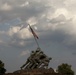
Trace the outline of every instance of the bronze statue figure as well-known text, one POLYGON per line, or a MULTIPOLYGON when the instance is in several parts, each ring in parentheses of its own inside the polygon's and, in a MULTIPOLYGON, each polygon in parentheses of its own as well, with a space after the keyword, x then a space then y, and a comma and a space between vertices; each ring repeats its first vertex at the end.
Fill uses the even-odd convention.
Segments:
POLYGON ((49 63, 52 58, 50 58, 43 53, 43 50, 42 52, 40 48, 37 48, 36 51, 32 51, 25 64, 20 67, 21 69, 26 68, 24 69, 28 69, 41 68, 48 68, 49 63))

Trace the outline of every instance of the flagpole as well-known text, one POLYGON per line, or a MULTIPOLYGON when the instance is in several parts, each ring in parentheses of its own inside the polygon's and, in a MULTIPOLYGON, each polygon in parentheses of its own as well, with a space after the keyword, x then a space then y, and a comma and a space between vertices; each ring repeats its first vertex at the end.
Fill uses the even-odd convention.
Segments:
POLYGON ((34 37, 36 43, 38 47, 38 49, 39 47, 40 49, 39 44, 36 38, 34 37))
MULTIPOLYGON (((38 49, 39 47, 40 49, 39 44, 37 40, 34 35, 33 36, 38 47, 38 49)), ((29 27, 31 27, 30 24, 29 25, 28 23, 29 27)))

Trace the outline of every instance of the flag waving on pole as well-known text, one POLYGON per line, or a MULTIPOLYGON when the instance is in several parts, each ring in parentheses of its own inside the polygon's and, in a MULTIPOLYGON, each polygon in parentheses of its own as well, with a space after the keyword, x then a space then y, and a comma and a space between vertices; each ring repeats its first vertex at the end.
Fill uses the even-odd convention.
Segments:
POLYGON ((29 24, 30 29, 32 33, 35 38, 39 39, 39 38, 33 30, 29 24))

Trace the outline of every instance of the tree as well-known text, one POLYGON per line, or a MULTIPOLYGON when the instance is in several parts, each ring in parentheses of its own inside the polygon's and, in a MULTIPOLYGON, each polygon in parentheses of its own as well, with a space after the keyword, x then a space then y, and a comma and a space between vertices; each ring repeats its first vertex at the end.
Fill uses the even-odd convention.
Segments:
POLYGON ((0 75, 3 75, 6 71, 5 67, 4 69, 4 64, 0 59, 0 75))
POLYGON ((74 71, 71 69, 71 65, 69 65, 66 63, 62 63, 62 64, 58 66, 57 71, 57 72, 62 74, 65 75, 74 75, 74 71))

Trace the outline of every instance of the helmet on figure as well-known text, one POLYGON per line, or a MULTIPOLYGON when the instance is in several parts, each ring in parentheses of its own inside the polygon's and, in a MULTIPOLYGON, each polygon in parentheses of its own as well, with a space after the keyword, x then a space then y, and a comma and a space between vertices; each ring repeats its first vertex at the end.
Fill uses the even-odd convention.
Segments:
POLYGON ((30 52, 34 53, 34 51, 32 51, 30 52))
POLYGON ((37 48, 36 52, 39 52, 40 50, 40 48, 37 48))
POLYGON ((49 57, 49 61, 50 60, 53 58, 49 57))

